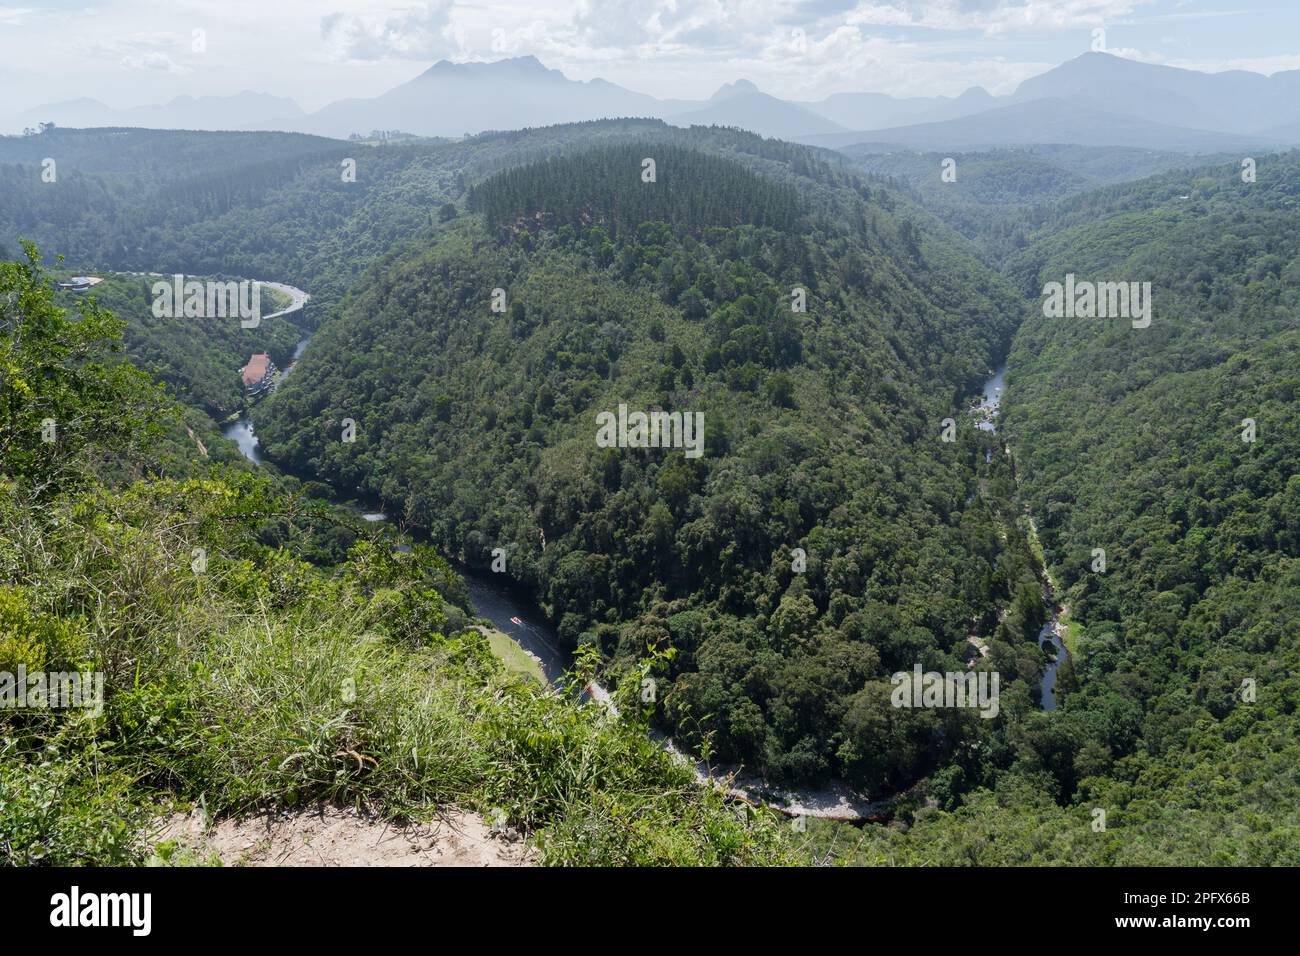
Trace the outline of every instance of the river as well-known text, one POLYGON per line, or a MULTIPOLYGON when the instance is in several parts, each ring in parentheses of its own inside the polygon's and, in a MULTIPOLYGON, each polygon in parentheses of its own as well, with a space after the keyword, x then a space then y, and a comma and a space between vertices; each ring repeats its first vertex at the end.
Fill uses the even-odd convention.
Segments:
MULTIPOLYGON (((739 768, 708 767, 678 749, 669 738, 657 733, 653 736, 675 757, 694 766, 697 779, 725 787, 730 797, 755 804, 764 803, 791 817, 809 816, 847 822, 882 819, 889 814, 896 796, 870 802, 838 781, 819 789, 790 790, 774 788, 761 779, 741 773, 739 768)), ((540 661, 547 680, 555 684, 571 665, 572 657, 549 624, 544 612, 522 588, 496 575, 481 573, 459 565, 457 569, 466 582, 473 612, 513 639, 540 661)), ((1058 668, 1068 655, 1059 637, 1058 612, 1054 609, 1039 635, 1040 646, 1048 640, 1058 649, 1055 659, 1047 664, 1041 679, 1042 707, 1049 711, 1055 708, 1055 685, 1058 668)), ((1005 363, 985 382, 981 401, 971 408, 980 429, 996 433, 996 419, 1003 393, 1006 368, 1005 363)), ((251 418, 247 414, 221 429, 224 436, 236 442, 242 454, 256 464, 262 461, 251 418)), ((309 333, 296 345, 291 363, 282 373, 281 380, 289 375, 311 338, 309 333)), ((380 510, 355 509, 366 521, 383 522, 388 518, 380 510)), ((607 702, 609 695, 597 686, 591 689, 593 697, 607 702)))
POLYGON ((254 434, 252 421, 246 413, 236 421, 222 426, 221 433, 223 437, 235 442, 241 454, 250 461, 260 465, 262 461, 258 440, 254 434))
POLYGON ((996 419, 1003 393, 1007 365, 1003 363, 984 384, 982 391, 982 399, 973 409, 976 419, 976 428, 996 433, 996 419))
POLYGON ((1059 669, 1068 657, 1068 653, 1060 637, 1059 614, 1055 609, 1049 619, 1043 626, 1038 635, 1038 644, 1041 649, 1049 645, 1054 649, 1053 659, 1049 661, 1040 680, 1041 702, 1044 711, 1052 711, 1056 708, 1055 693, 1055 686, 1059 669))
MULTIPOLYGON (((247 411, 235 421, 226 424, 221 427, 222 436, 236 443, 242 455, 256 464, 262 464, 259 442, 255 434, 251 414, 247 411)), ((308 332, 296 343, 290 362, 280 374, 279 382, 283 382, 293 370, 312 337, 312 333, 308 332)), ((294 296, 299 308, 307 295, 299 290, 292 290, 305 297, 301 299, 294 296)), ((288 287, 277 284, 277 288, 288 289, 288 287)), ((275 317, 285 313, 277 313, 275 317)))
MULTIPOLYGON (((1044 587, 1045 597, 1050 610, 1048 619, 1040 630, 1037 639, 1038 646, 1042 649, 1052 648, 1052 658, 1047 662, 1040 680, 1041 707, 1046 711, 1053 711, 1056 706, 1055 689, 1059 668, 1068 658, 1068 651, 1061 639, 1060 608, 1055 602, 1053 589, 1049 580, 1044 587)), ((996 421, 1004 391, 1007 365, 1003 362, 984 383, 981 400, 971 410, 976 419, 976 428, 996 434, 996 421)), ((986 462, 992 457, 986 453, 986 462)))
POLYGON ((505 633, 540 661, 546 679, 553 684, 560 680, 572 664, 572 655, 563 649, 563 645, 548 623, 544 612, 525 591, 499 575, 480 573, 459 565, 456 569, 466 582, 474 613, 489 620, 494 628, 505 633))

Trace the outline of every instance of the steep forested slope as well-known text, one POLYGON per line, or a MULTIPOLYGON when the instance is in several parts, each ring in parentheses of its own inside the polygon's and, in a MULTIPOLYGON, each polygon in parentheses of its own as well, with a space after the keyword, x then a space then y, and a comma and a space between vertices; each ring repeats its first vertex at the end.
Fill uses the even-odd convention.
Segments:
POLYGON ((332 803, 399 820, 444 816, 449 808, 473 808, 528 835, 537 861, 573 864, 775 864, 797 860, 771 813, 737 811, 651 741, 634 706, 613 720, 601 705, 549 692, 506 671, 477 629, 466 627, 466 588, 446 562, 424 545, 395 552, 393 542, 358 528, 353 548, 331 560, 317 560, 340 515, 270 476, 214 468, 183 480, 158 478, 158 445, 171 404, 144 373, 117 359, 121 323, 85 298, 74 317, 63 312, 31 247, 23 261, 0 263, 0 619, 0 671, 7 677, 0 731, 0 866, 210 863, 159 839, 160 824, 178 809, 236 816, 332 803), (44 421, 58 423, 57 440, 43 440, 44 421))
MULTIPOLYGON (((1200 169, 1210 162, 1208 158, 1157 150, 1122 147, 1089 147, 1073 145, 1035 145, 970 152, 930 152, 884 151, 868 146, 847 147, 843 151, 864 171, 910 190, 934 213, 964 235, 978 242, 997 263, 1027 246, 1042 230, 1059 228, 1059 210, 1077 200, 1078 208, 1090 209, 1107 186, 1147 178, 1172 170, 1200 169)), ((1223 163, 1236 162, 1239 157, 1222 157, 1223 163)))
POLYGON ((1143 722, 1105 744, 1114 758, 1132 753, 1128 776, 1163 758, 1177 767, 1181 802, 1190 798, 1226 814, 1240 801, 1258 812, 1295 814, 1296 775, 1266 784, 1266 751, 1281 747, 1296 755, 1296 626, 1300 621, 1300 419, 1300 241, 1295 230, 1300 199, 1300 161, 1294 156, 1260 161, 1258 182, 1245 184, 1231 166, 1194 176, 1191 197, 1168 199, 1163 181, 1131 188, 1126 205, 1146 200, 1147 207, 1064 230, 1028 251, 1018 269, 1041 279, 1070 270, 1085 278, 1150 279, 1155 293, 1153 323, 1145 329, 1033 317, 1018 337, 1006 421, 1010 440, 1018 449, 1026 497, 1040 520, 1043 543, 1085 631, 1076 664, 1084 697, 1075 705, 1086 715, 1137 702, 1143 722), (1212 767, 1233 769, 1245 792, 1195 796, 1194 777, 1212 767), (1106 573, 1091 571, 1095 548, 1107 550, 1106 573))
POLYGON ((905 838, 871 831, 863 858, 909 862, 1296 863, 1300 782, 1298 631, 1300 627, 1300 287, 1300 239, 1296 232, 1300 163, 1295 155, 1261 159, 1255 184, 1243 183, 1234 164, 1164 176, 1071 201, 1009 268, 1030 296, 1072 271, 1080 280, 1151 281, 1155 296, 1152 323, 1138 330, 1125 320, 1029 317, 1016 337, 1002 425, 1014 453, 1022 497, 1038 522, 1044 549, 1071 611, 1074 685, 1060 709, 1030 733, 1015 773, 953 815, 927 815, 905 838))
MULTIPOLYGON (((258 432, 273 459, 373 497, 472 566, 487 567, 495 547, 506 550, 508 574, 537 588, 569 642, 595 641, 616 669, 652 648, 674 653, 656 703, 662 718, 687 740, 785 779, 814 780, 836 773, 872 790, 907 785, 989 730, 970 712, 936 716, 890 709, 888 675, 919 662, 938 670, 961 670, 971 628, 994 629, 998 607, 1035 588, 1032 569, 998 538, 1007 522, 976 493, 983 448, 965 420, 954 444, 939 440, 944 421, 996 359, 1019 318, 1017 300, 951 233, 886 189, 863 185, 805 150, 727 131, 696 130, 564 153, 474 185, 472 213, 413 240, 374 268, 318 337, 292 380, 269 403, 258 432), (620 405, 705 415, 704 453, 598 447, 595 415, 620 405), (642 181, 643 159, 656 158, 656 181, 642 181), (345 418, 355 421, 356 442, 340 441, 345 418), (794 289, 806 290, 807 312, 792 309, 794 289), (684 200, 674 180, 711 203, 684 200), (795 570, 795 548, 807 552, 807 570, 795 570)), ((994 639, 1006 681, 1037 675, 1038 653, 1020 644, 1026 616, 1022 608, 994 639)), ((1005 694, 1004 708, 1032 707, 1029 685, 1005 694)))

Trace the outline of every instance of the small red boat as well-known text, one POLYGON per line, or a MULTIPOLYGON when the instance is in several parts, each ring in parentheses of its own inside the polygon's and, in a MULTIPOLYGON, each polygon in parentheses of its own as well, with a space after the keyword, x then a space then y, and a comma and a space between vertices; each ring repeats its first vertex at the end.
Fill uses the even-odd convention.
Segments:
POLYGON ((516 616, 512 616, 509 620, 516 625, 522 626, 523 622, 520 618, 516 616))

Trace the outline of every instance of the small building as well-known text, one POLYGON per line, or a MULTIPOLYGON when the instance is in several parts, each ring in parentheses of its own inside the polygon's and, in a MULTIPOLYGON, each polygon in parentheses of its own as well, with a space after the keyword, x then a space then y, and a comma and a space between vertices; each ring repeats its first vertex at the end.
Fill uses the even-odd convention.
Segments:
POLYGON ((58 282, 58 287, 63 290, 71 291, 77 293, 84 293, 88 291, 95 285, 101 282, 103 278, 90 276, 74 276, 67 280, 58 282))
POLYGON ((247 394, 251 397, 259 397, 271 389, 274 385, 277 379, 279 371, 267 353, 254 353, 241 371, 243 383, 247 394))

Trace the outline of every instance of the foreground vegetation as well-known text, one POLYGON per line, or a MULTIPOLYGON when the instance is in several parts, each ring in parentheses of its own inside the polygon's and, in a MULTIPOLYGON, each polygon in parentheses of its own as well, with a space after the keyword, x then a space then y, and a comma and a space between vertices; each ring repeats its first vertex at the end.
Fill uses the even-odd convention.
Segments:
POLYGON ((150 478, 149 441, 168 405, 156 388, 107 353, 121 328, 91 303, 74 319, 58 309, 33 253, 26 261, 0 265, 0 347, 6 374, 0 394, 0 446, 5 450, 0 495, 0 670, 99 670, 105 674, 104 710, 7 710, 1 713, 0 859, 9 864, 141 863, 150 851, 150 822, 167 806, 192 804, 218 815, 331 801, 398 817, 427 817, 450 805, 499 812, 531 836, 543 863, 744 864, 790 860, 772 816, 735 810, 647 739, 634 706, 623 721, 508 673, 477 630, 466 627, 464 587, 444 561, 422 547, 403 555, 376 541, 361 540, 333 567, 302 558, 331 517, 262 476, 221 469, 193 478, 150 478), (124 485, 100 480, 95 463, 133 461, 143 477, 124 485), (52 444, 40 441, 41 421, 77 422, 52 444))

